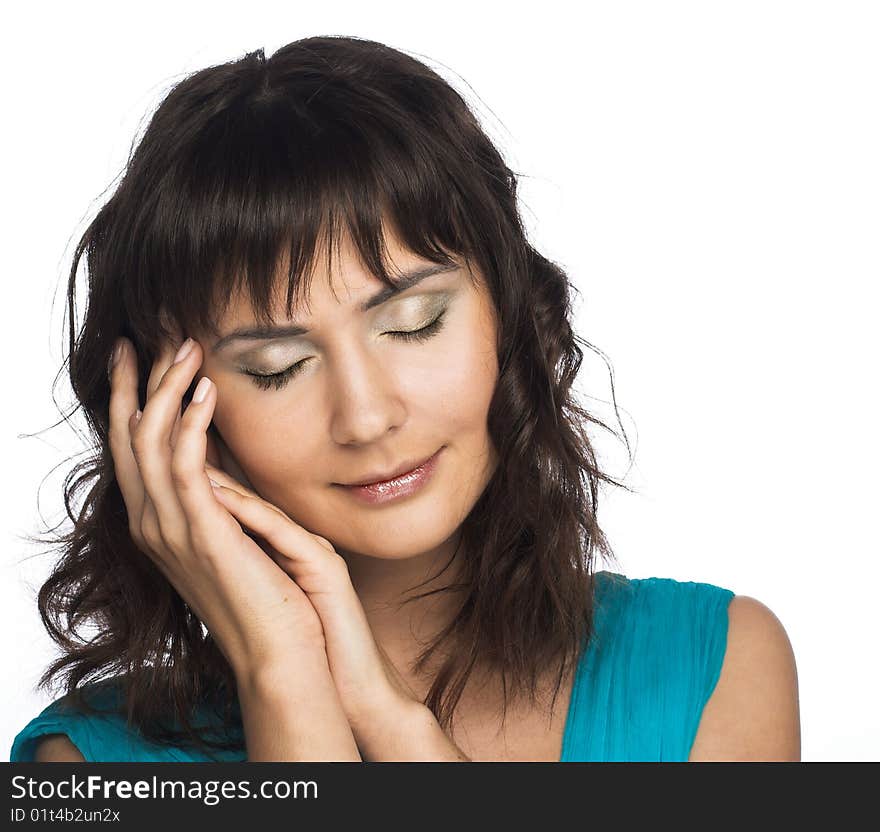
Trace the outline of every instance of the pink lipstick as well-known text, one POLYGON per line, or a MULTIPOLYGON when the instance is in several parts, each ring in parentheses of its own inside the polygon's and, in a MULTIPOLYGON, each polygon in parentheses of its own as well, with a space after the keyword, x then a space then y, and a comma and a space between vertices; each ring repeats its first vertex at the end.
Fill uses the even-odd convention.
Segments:
POLYGON ((430 480, 436 468, 438 458, 444 448, 441 448, 425 461, 412 470, 388 480, 361 485, 344 485, 340 486, 353 496, 368 504, 382 504, 407 497, 421 490, 430 480))

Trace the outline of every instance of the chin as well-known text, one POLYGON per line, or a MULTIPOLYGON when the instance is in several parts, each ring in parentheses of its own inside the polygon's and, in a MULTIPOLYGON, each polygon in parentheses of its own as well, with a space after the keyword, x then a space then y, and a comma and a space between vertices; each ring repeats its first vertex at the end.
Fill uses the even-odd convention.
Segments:
POLYGON ((444 539, 442 535, 438 538, 420 534, 409 536, 398 536, 392 541, 383 538, 371 539, 362 539, 358 542, 352 542, 350 546, 342 542, 334 542, 334 547, 340 555, 354 554, 360 556, 374 558, 378 560, 405 560, 423 555, 442 546, 444 539))
POLYGON ((375 560, 392 561, 404 561, 424 554, 424 550, 398 549, 390 550, 386 547, 379 551, 362 546, 359 550, 354 550, 339 546, 335 546, 336 551, 344 558, 355 557, 370 558, 375 560))
POLYGON ((383 560, 404 560, 425 555, 441 548, 445 549, 447 543, 456 531, 456 527, 447 523, 439 523, 435 512, 432 518, 421 524, 410 513, 402 526, 386 525, 375 519, 369 525, 365 524, 358 533, 358 525, 353 523, 344 535, 331 536, 326 533, 322 534, 332 542, 337 552, 344 557, 351 554, 383 560))

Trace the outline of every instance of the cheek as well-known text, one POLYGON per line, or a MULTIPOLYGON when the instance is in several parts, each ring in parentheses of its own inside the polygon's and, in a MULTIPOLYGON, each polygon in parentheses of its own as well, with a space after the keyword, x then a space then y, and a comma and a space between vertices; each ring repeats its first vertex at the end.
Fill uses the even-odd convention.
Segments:
POLYGON ((229 406, 227 397, 225 407, 216 409, 214 423, 235 459, 245 473, 257 492, 266 499, 271 501, 282 496, 296 493, 298 485, 304 485, 307 480, 303 473, 313 471, 312 463, 318 451, 311 445, 315 440, 314 429, 304 415, 301 420, 287 406, 256 408, 250 398, 251 406, 229 406))
POLYGON ((431 369, 418 377, 419 391, 407 396, 411 402, 421 401, 430 403, 425 417, 437 430, 445 433, 450 441, 466 435, 480 435, 485 432, 487 413, 498 380, 498 366, 494 343, 486 337, 485 331, 473 324, 459 331, 451 342, 455 345, 433 356, 431 369))

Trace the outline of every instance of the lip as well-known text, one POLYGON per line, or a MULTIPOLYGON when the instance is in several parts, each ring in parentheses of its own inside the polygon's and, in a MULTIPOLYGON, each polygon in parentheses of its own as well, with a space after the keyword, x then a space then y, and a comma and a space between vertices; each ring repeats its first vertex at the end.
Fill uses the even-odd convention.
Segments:
POLYGON ((361 500, 372 504, 383 503, 408 496, 420 490, 432 477, 439 456, 445 446, 443 446, 430 457, 409 470, 394 474, 391 478, 364 484, 337 485, 361 500))
POLYGON ((407 461, 393 470, 388 472, 372 472, 364 478, 351 483, 338 483, 344 487, 373 485, 392 481, 421 467, 433 458, 440 451, 438 451, 430 457, 419 460, 407 461))

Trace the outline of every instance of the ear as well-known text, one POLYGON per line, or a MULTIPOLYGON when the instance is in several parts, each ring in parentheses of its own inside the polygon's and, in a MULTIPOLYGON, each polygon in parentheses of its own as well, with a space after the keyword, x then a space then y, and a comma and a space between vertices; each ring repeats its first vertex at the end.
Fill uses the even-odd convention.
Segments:
POLYGON ((164 303, 161 303, 158 310, 158 315, 161 325, 166 328, 174 330, 175 328, 170 315, 164 303))
MULTIPOLYGON (((169 332, 171 342, 175 347, 180 345, 185 339, 184 334, 176 322, 173 321, 164 304, 161 304, 158 311, 159 318, 163 329, 169 332)), ((160 342, 160 350, 162 345, 160 342)), ((164 336, 161 337, 164 341, 164 336)))
POLYGON ((223 471, 231 476, 241 484, 252 491, 257 492, 237 462, 212 421, 207 430, 207 441, 206 458, 207 462, 223 471))

